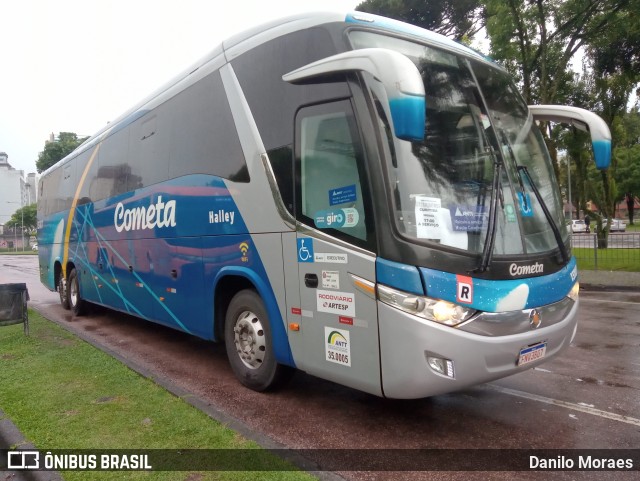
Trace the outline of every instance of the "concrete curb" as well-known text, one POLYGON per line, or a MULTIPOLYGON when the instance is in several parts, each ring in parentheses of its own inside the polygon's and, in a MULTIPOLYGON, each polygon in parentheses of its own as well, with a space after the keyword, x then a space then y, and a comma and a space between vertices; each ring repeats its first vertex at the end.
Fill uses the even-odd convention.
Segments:
POLYGON ((594 271, 584 270, 578 270, 578 278, 581 288, 588 290, 628 291, 636 291, 640 292, 640 272, 603 271, 605 270, 594 271))
MULTIPOLYGON (((14 423, 8 418, 4 412, 0 408, 0 449, 10 449, 33 450, 37 449, 34 445, 26 441, 24 436, 14 423)), ((64 481, 59 473, 55 471, 35 471, 23 470, 17 471, 7 470, 4 458, 0 462, 0 473, 4 479, 12 481, 64 481)))

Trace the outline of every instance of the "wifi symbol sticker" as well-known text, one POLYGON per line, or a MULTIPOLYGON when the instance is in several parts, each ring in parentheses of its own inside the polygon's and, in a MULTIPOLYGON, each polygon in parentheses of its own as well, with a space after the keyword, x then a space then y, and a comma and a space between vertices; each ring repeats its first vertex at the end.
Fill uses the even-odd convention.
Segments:
POLYGON ((248 262, 248 260, 247 253, 249 249, 249 245, 245 242, 242 242, 239 246, 239 248, 242 254, 241 260, 243 261, 241 262, 248 262))

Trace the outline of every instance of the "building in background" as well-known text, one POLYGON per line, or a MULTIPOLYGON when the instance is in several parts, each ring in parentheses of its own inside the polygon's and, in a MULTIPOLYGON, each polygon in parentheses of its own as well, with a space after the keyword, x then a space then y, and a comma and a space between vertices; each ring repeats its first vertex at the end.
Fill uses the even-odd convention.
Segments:
POLYGON ((8 154, 4 152, 0 152, 0 248, 5 247, 21 246, 21 236, 12 230, 4 228, 4 224, 9 221, 14 213, 19 209, 24 206, 37 202, 37 177, 35 173, 31 173, 25 178, 23 170, 14 169, 10 164, 8 160, 8 154))

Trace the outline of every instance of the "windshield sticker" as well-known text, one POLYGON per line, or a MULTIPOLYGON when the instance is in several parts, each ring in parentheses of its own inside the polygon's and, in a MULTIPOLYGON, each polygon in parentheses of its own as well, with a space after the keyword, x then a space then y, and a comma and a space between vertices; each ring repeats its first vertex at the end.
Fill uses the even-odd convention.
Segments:
POLYGON ((313 240, 308 238, 298 238, 297 242, 298 262, 314 262, 313 240))
POLYGON ((329 190, 329 204, 332 206, 346 203, 355 202, 357 199, 356 189, 356 185, 355 184, 347 186, 333 189, 329 190))
POLYGON ((449 208, 450 211, 453 230, 457 232, 480 232, 488 220, 488 213, 484 206, 478 205, 454 205, 449 208))
POLYGON ((441 239, 441 234, 440 228, 441 224, 440 215, 441 199, 419 195, 415 195, 415 212, 417 231, 417 238, 441 239))
POLYGON ((331 362, 348 366, 351 366, 350 341, 349 331, 325 326, 325 344, 326 360, 331 362))
POLYGON ((517 193, 518 202, 520 210, 522 217, 533 217, 533 210, 529 194, 525 193, 524 195, 520 192, 517 193))
POLYGON ((315 226, 319 228, 348 228, 356 226, 359 221, 359 214, 357 210, 353 208, 346 208, 342 209, 320 211, 315 214, 315 226))
POLYGON ((506 204, 504 207, 504 211, 506 216, 506 220, 511 223, 516 222, 516 220, 515 207, 511 204, 506 204))
POLYGON ((339 275, 339 271, 328 271, 322 270, 322 287, 326 289, 336 289, 336 290, 340 288, 339 275))
POLYGON ((330 313, 340 315, 355 317, 355 305, 354 294, 336 291, 316 290, 317 302, 317 311, 330 313))

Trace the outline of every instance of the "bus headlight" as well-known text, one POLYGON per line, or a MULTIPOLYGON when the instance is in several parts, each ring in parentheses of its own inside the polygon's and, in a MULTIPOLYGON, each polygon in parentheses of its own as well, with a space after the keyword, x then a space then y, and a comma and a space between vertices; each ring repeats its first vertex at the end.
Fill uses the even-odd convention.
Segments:
POLYGON ((434 322, 450 326, 456 326, 472 317, 477 312, 473 309, 455 304, 444 300, 430 298, 425 296, 417 296, 413 294, 401 291, 382 285, 378 285, 378 299, 382 302, 398 309, 434 322))
POLYGON ((574 301, 577 301, 579 296, 579 282, 575 282, 575 283, 570 291, 567 296, 568 297, 574 301))

